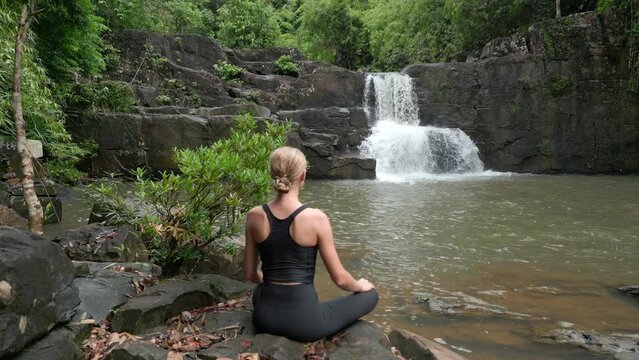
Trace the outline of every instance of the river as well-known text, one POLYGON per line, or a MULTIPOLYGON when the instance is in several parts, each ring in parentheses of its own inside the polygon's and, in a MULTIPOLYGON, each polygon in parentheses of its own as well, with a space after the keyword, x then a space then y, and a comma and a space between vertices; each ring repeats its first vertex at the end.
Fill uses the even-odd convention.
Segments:
MULTIPOLYGON (((434 176, 408 182, 374 181, 307 181, 301 198, 310 205, 324 210, 331 219, 336 245, 345 267, 355 275, 369 278, 379 289, 380 303, 368 318, 388 331, 393 328, 404 328, 429 338, 444 341, 469 359, 602 359, 610 358, 574 347, 539 340, 539 335, 558 327, 557 321, 573 322, 574 329, 629 333, 639 333, 639 305, 636 300, 618 293, 615 287, 624 284, 638 284, 639 277, 639 176, 554 176, 498 174, 488 172, 483 174, 434 176), (421 298, 461 292, 506 309, 515 315, 498 315, 485 313, 442 315, 431 312, 421 298)), ((85 224, 90 210, 80 199, 77 188, 62 194, 65 201, 62 224, 45 226, 45 233, 50 236, 63 229, 85 224)), ((332 284, 322 264, 318 262, 317 286, 322 299, 344 294, 332 284)))
MULTIPOLYGON (((365 276, 376 284, 381 296, 376 310, 367 318, 388 330, 397 327, 405 328, 428 338, 442 340, 470 359, 588 359, 609 358, 570 346, 541 341, 538 336, 558 327, 557 321, 574 323, 573 329, 629 333, 639 333, 639 303, 617 292, 616 285, 639 283, 639 177, 497 175, 490 175, 445 176, 407 182, 361 181, 309 181, 301 196, 311 206, 323 209, 331 219, 337 247, 345 265, 355 276, 365 276), (421 297, 462 292, 520 315, 469 314, 441 315, 432 313, 421 297)), ((342 293, 331 284, 324 268, 319 266, 317 283, 321 297, 326 299, 342 293)))

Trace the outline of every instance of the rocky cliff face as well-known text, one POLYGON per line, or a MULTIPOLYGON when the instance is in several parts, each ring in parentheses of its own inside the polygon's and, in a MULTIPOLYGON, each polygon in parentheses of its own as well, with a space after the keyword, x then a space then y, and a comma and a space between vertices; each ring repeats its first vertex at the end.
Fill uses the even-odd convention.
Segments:
POLYGON ((411 65, 404 70, 415 80, 422 124, 461 128, 473 139, 487 168, 500 171, 543 173, 630 173, 639 171, 639 96, 630 90, 627 51, 614 16, 589 12, 533 25, 528 32, 493 41, 485 46, 479 60, 462 63, 411 65))
MULTIPOLYGON (((492 41, 486 45, 479 56, 464 63, 416 64, 403 70, 414 79, 422 125, 460 128, 466 132, 480 149, 480 156, 489 170, 540 173, 630 173, 639 171, 639 96, 630 90, 631 75, 628 66, 627 49, 615 17, 590 12, 532 25, 528 32, 492 41)), ((165 36, 142 31, 125 31, 111 40, 120 53, 117 63, 109 72, 106 78, 125 82, 133 88, 137 107, 133 114, 110 113, 72 114, 71 129, 77 138, 94 138, 100 146, 99 157, 93 162, 94 170, 114 171, 143 165, 156 170, 172 169, 171 152, 174 147, 194 147, 209 144, 229 133, 235 113, 249 111, 260 118, 291 119, 300 125, 289 141, 304 150, 311 164, 310 176, 317 178, 374 178, 375 159, 358 159, 357 148, 370 132, 363 109, 364 74, 304 59, 296 50, 279 48, 228 50, 209 38, 187 35, 165 36), (213 74, 213 66, 219 61, 227 61, 244 69, 239 82, 224 81, 213 74), (273 62, 282 55, 289 55, 300 64, 300 76, 276 75, 273 62)))
POLYGON ((303 59, 297 50, 280 48, 229 50, 207 37, 188 35, 165 36, 143 31, 126 31, 115 36, 111 41, 117 51, 117 61, 108 72, 106 78, 127 83, 134 90, 136 106, 133 113, 72 113, 69 125, 76 138, 92 138, 99 144, 99 155, 93 162, 93 171, 115 171, 143 166, 156 170, 172 169, 174 165, 171 156, 173 147, 196 147, 209 144, 229 134, 235 114, 250 112, 259 119, 268 118, 293 121, 300 124, 289 143, 302 149, 309 159, 311 167, 310 176, 317 178, 374 178, 375 162, 371 159, 359 159, 351 150, 356 149, 369 132, 362 108, 364 77, 362 73, 303 59), (274 71, 274 62, 282 55, 291 56, 300 65, 300 73, 296 76, 277 75, 274 71), (242 68, 243 72, 237 81, 225 81, 214 74, 214 65, 223 60, 242 68))

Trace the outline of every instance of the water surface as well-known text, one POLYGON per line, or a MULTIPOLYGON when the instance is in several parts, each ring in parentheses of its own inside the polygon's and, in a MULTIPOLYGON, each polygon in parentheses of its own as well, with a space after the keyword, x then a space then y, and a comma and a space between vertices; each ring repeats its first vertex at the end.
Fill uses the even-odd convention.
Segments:
MULTIPOLYGON (((303 191, 302 198, 312 206, 325 210, 331 219, 339 252, 346 267, 356 276, 366 276, 375 283, 381 294, 380 303, 369 319, 386 328, 403 327, 432 339, 439 338, 454 346, 470 359, 585 359, 608 358, 573 347, 539 341, 537 336, 557 327, 556 321, 574 322, 574 329, 604 332, 639 333, 639 303, 616 292, 615 286, 639 282, 639 177, 495 175, 488 172, 487 176, 444 176, 406 182, 369 181, 309 181, 303 191), (506 308, 520 316, 472 315, 437 315, 429 311, 420 296, 461 292, 506 308)), ((326 298, 340 294, 321 266, 317 282, 321 297, 326 298)))

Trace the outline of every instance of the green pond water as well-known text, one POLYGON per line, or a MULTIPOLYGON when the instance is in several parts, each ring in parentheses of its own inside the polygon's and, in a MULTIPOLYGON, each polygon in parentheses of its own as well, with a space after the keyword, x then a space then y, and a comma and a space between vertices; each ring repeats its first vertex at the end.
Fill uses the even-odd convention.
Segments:
MULTIPOLYGON (((557 321, 574 323, 573 329, 597 331, 603 333, 639 333, 639 302, 617 292, 616 285, 639 284, 639 177, 501 175, 435 177, 407 182, 361 181, 308 181, 302 193, 303 201, 326 212, 331 219, 337 247, 345 267, 356 277, 365 276, 375 283, 380 294, 379 306, 367 318, 386 329, 404 328, 429 338, 443 341, 470 359, 609 359, 610 355, 599 355, 574 347, 541 340, 539 336, 558 327, 557 321), (420 298, 453 294, 460 292, 503 308, 512 314, 498 315, 481 312, 452 315, 434 314, 420 298)), ((78 200, 78 189, 65 195, 64 223, 44 228, 49 237, 62 229, 85 224, 89 208, 78 200)), ((316 283, 322 299, 344 294, 332 284, 323 266, 319 265, 316 283)))

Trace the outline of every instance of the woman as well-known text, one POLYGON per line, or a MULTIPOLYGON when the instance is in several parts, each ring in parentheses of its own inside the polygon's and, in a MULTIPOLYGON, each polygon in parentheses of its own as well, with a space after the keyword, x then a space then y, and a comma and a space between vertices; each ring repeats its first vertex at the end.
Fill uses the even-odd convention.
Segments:
POLYGON ((372 283, 363 278, 356 280, 343 268, 335 248, 329 219, 322 211, 306 207, 299 201, 299 192, 305 180, 307 163, 303 154, 297 148, 283 147, 272 152, 270 159, 270 173, 273 180, 272 184, 278 195, 267 204, 253 208, 247 215, 245 237, 244 274, 248 280, 258 284, 253 294, 253 323, 258 334, 263 332, 286 337, 299 341, 314 341, 335 333, 348 326, 372 310, 376 305, 378 297, 372 283), (318 250, 334 283, 340 288, 353 294, 326 302, 319 302, 313 283, 316 257, 318 250), (258 255, 262 262, 261 270, 258 269, 258 255))

